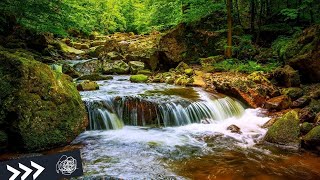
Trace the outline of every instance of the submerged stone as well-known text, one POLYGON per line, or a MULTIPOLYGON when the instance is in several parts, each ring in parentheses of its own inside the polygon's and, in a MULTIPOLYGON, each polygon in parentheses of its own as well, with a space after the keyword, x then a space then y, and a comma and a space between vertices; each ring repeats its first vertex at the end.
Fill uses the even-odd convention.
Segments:
POLYGON ((241 130, 238 126, 234 125, 231 125, 226 129, 229 130, 233 133, 242 134, 241 130))

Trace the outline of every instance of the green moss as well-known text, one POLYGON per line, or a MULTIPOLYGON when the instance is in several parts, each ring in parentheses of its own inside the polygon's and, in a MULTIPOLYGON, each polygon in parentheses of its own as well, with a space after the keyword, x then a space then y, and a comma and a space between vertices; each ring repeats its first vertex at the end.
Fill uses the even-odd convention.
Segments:
POLYGON ((290 87, 292 88, 286 88, 282 89, 281 93, 284 95, 286 95, 290 97, 292 99, 298 99, 298 98, 303 96, 303 90, 300 88, 294 87, 290 87))
POLYGON ((133 75, 130 77, 130 81, 136 83, 143 83, 148 81, 148 76, 141 74, 137 74, 139 75, 133 75))
POLYGON ((184 87, 186 88, 174 88, 166 89, 162 91, 146 91, 146 93, 155 94, 156 94, 173 95, 192 100, 197 101, 195 100, 199 100, 199 94, 192 88, 184 87))
POLYGON ((150 75, 153 73, 149 70, 139 70, 137 73, 137 74, 150 75))
POLYGON ((60 73, 52 71, 49 66, 36 61, 28 57, 26 58, 18 54, 0 51, 0 74, 2 75, 0 79, 0 87, 6 89, 6 96, 1 96, 1 102, 5 102, 0 104, 2 119, 9 130, 7 134, 11 137, 13 141, 9 141, 9 146, 12 148, 30 150, 38 150, 51 148, 67 144, 75 138, 80 133, 84 130, 87 123, 85 109, 79 94, 73 83, 69 81, 69 77, 60 73))
POLYGON ((186 69, 185 68, 184 73, 189 76, 193 75, 193 69, 189 68, 190 69, 186 69))
POLYGON ((314 112, 316 113, 320 112, 320 100, 311 99, 311 101, 308 107, 314 112))
POLYGON ((80 91, 92 91, 100 89, 99 88, 99 86, 96 82, 92 81, 86 80, 82 82, 77 85, 77 89, 80 91))
POLYGON ((299 133, 300 135, 299 120, 298 113, 294 110, 292 110, 280 118, 269 128, 265 138, 266 141, 269 142, 281 145, 294 146, 298 146, 299 144, 299 133))
POLYGON ((312 130, 313 128, 313 124, 311 123, 305 122, 301 124, 300 129, 301 133, 305 134, 312 130))
POLYGON ((303 137, 303 140, 305 144, 308 148, 313 148, 311 149, 315 148, 315 147, 320 145, 320 126, 317 126, 315 127, 307 134, 303 137))

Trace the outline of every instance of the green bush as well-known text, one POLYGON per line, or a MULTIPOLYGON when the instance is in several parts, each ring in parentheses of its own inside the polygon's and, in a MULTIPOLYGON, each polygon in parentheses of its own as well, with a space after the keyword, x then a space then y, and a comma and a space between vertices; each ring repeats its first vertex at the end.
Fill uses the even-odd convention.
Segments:
POLYGON ((252 61, 242 62, 237 59, 227 59, 227 60, 217 63, 213 65, 215 70, 218 71, 227 71, 236 72, 251 73, 255 71, 257 71, 270 72, 278 67, 279 67, 279 63, 275 62, 270 63, 266 64, 260 64, 254 61, 252 61))

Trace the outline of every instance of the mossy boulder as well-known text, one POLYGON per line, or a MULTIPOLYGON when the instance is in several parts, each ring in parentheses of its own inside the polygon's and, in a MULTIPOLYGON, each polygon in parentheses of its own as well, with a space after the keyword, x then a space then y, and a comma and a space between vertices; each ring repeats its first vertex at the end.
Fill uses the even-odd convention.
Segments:
POLYGON ((87 49, 88 49, 91 47, 87 44, 77 43, 73 43, 72 46, 76 49, 82 50, 87 49))
POLYGON ((99 85, 96 82, 88 80, 86 80, 82 82, 77 85, 77 90, 80 91, 92 91, 97 90, 99 89, 99 85))
POLYGON ((310 27, 306 29, 301 33, 299 37, 293 39, 286 45, 284 51, 283 49, 284 54, 283 58, 286 64, 289 65, 300 72, 302 81, 308 83, 315 83, 320 82, 320 52, 320 25, 318 24, 310 27))
POLYGON ((294 110, 292 110, 281 117, 269 128, 265 137, 265 141, 276 144, 280 145, 293 147, 295 148, 299 148, 300 146, 299 134, 300 134, 299 120, 298 113, 294 110))
POLYGON ((193 75, 193 69, 189 68, 190 69, 186 69, 185 68, 184 73, 189 76, 193 75))
POLYGON ((149 76, 153 74, 152 73, 150 70, 140 70, 136 73, 139 74, 141 74, 149 76))
POLYGON ((77 80, 84 80, 97 81, 110 80, 114 78, 111 76, 103 76, 99 74, 97 74, 93 73, 95 74, 85 75, 84 75, 78 78, 77 80))
POLYGON ((317 126, 315 127, 307 134, 303 137, 303 143, 304 147, 312 149, 319 149, 320 145, 320 126, 317 126))
POLYGON ((320 112, 320 100, 311 99, 311 101, 308 107, 315 113, 316 113, 320 112))
POLYGON ((272 76, 274 81, 277 82, 278 85, 286 87, 298 87, 300 84, 300 77, 299 72, 295 70, 290 66, 287 65, 282 68, 279 68, 274 71, 272 76))
POLYGON ((95 59, 93 59, 91 60, 78 63, 73 66, 75 70, 83 74, 87 74, 98 73, 101 71, 103 64, 103 62, 99 60, 95 59))
POLYGON ((148 76, 141 74, 137 74, 139 75, 133 75, 130 77, 130 81, 136 83, 143 83, 148 81, 148 76))
POLYGON ((255 83, 269 83, 269 80, 265 77, 263 73, 259 71, 256 71, 254 72, 249 75, 248 74, 248 78, 247 76, 248 80, 253 81, 255 83))
POLYGON ((311 123, 305 122, 301 124, 300 129, 300 130, 302 134, 306 134, 312 130, 313 128, 313 124, 311 123))
POLYGON ((272 110, 282 110, 286 109, 290 107, 292 103, 290 98, 288 96, 284 95, 280 96, 279 96, 272 98, 265 102, 265 108, 272 110))
POLYGON ((72 67, 71 65, 67 64, 63 64, 62 67, 62 71, 63 73, 68 75, 73 78, 77 78, 80 77, 81 74, 72 67))
POLYGON ((189 65, 183 62, 180 62, 176 68, 174 69, 177 71, 183 72, 187 69, 190 69, 189 65))
POLYGON ((199 59, 200 63, 203 68, 210 66, 212 66, 214 64, 225 60, 224 56, 220 55, 216 56, 213 56, 205 58, 201 58, 199 59))
POLYGON ((145 68, 145 64, 144 62, 136 61, 131 61, 127 64, 130 66, 130 72, 133 74, 135 74, 139 71, 144 69, 145 68))
POLYGON ((114 62, 112 68, 114 69, 112 70, 114 73, 121 74, 125 74, 129 73, 130 68, 128 64, 121 60, 117 61, 114 62))
POLYGON ((21 54, 11 53, 4 51, 0 51, 0 127, 0 131, 5 131, 8 136, 8 148, 13 149, 35 151, 52 148, 68 144, 86 128, 88 121, 84 105, 78 92, 75 86, 70 80, 69 76, 51 70, 49 66, 36 61, 29 56, 21 56, 21 54))
POLYGON ((292 99, 295 100, 303 96, 303 92, 304 93, 302 89, 297 87, 292 87, 290 88, 283 88, 281 92, 283 95, 287 95, 288 96, 292 99))
POLYGON ((66 54, 71 54, 80 55, 85 53, 84 51, 80 50, 74 48, 69 46, 66 44, 62 42, 57 42, 56 45, 57 48, 61 51, 66 54))

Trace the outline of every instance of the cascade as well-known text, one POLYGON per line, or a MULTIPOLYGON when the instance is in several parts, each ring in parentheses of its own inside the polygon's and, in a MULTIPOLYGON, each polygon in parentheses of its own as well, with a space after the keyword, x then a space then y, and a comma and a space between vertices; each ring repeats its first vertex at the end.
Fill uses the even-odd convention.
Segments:
MULTIPOLYGON (((88 98, 84 99, 88 111, 90 123, 89 130, 102 130, 121 129, 124 125, 139 126, 152 126, 159 127, 180 126, 195 123, 211 123, 216 120, 221 120, 236 116, 240 116, 244 111, 244 107, 236 100, 226 96, 225 97, 213 96, 201 90, 202 89, 193 88, 193 93, 197 93, 198 99, 191 99, 167 95, 163 95, 158 97, 154 96, 151 98, 142 94, 134 94, 130 96, 127 94, 123 95, 107 94, 101 95, 97 98, 88 98), (167 97, 165 101, 163 97, 167 97)), ((185 91, 189 91, 191 89, 184 89, 185 91)))

